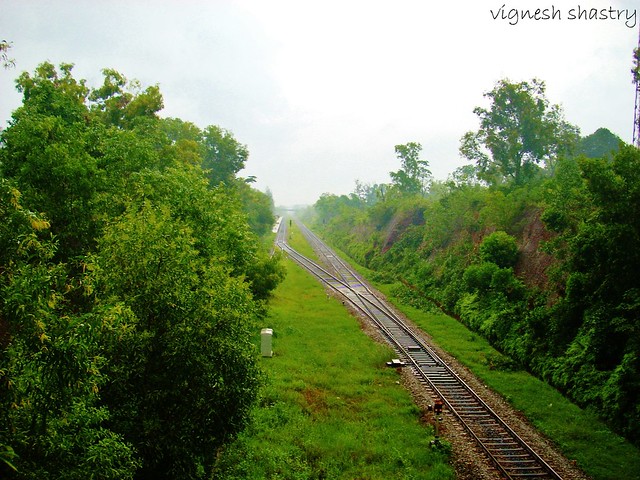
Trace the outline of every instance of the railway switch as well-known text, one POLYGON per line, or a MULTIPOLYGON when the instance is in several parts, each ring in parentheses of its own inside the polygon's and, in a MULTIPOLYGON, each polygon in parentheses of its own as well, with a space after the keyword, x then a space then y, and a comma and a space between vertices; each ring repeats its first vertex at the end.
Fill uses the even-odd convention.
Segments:
POLYGON ((432 448, 447 452, 450 446, 441 440, 440 434, 445 433, 444 414, 445 403, 450 409, 448 415, 459 417, 465 429, 493 459, 499 469, 511 478, 540 478, 560 480, 560 476, 538 455, 526 445, 520 437, 481 400, 461 378, 423 342, 417 338, 409 327, 388 308, 360 283, 356 274, 346 265, 338 261, 335 255, 309 232, 304 231, 302 235, 309 236, 321 256, 338 271, 345 281, 330 273, 314 262, 295 251, 286 242, 286 229, 281 229, 277 245, 295 261, 336 292, 344 293, 348 303, 359 309, 384 334, 400 353, 401 359, 392 359, 387 364, 396 368, 402 360, 415 366, 415 371, 424 381, 425 393, 433 395, 432 405, 428 408, 434 429, 434 435, 431 442, 432 448))

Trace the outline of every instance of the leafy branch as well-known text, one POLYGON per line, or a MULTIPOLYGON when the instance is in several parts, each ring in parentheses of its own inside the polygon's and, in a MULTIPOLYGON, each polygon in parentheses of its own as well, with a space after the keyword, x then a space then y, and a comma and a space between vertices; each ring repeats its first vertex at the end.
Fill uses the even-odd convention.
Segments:
POLYGON ((13 42, 9 42, 3 39, 0 43, 0 60, 2 64, 5 69, 15 67, 15 59, 9 57, 7 53, 12 46, 13 42))

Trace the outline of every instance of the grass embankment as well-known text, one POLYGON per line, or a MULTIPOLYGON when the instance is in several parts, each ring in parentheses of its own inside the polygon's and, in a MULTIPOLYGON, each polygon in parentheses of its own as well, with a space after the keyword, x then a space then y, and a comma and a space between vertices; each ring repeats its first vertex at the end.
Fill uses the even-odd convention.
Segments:
MULTIPOLYGON (((564 397, 554 388, 524 371, 509 369, 509 362, 485 340, 454 319, 443 314, 426 312, 404 304, 391 294, 397 285, 377 285, 377 288, 409 318, 432 337, 433 341, 467 367, 487 385, 500 394, 513 406, 520 411, 541 431, 557 445, 567 458, 575 460, 580 467, 595 480, 640 480, 640 451, 632 445, 606 427, 593 412, 579 408, 564 397)), ((361 274, 367 278, 366 268, 358 267, 361 274)), ((349 258, 341 252, 342 258, 349 258)))
MULTIPOLYGON (((339 301, 327 296, 322 286, 306 272, 287 259, 287 277, 277 290, 270 304, 270 313, 266 326, 274 329, 273 345, 274 357, 261 359, 268 379, 260 394, 259 406, 254 409, 250 425, 220 456, 214 477, 226 479, 412 479, 453 480, 454 475, 445 454, 430 447, 434 429, 420 421, 421 412, 414 404, 408 392, 400 385, 398 373, 384 365, 394 355, 388 347, 375 343, 361 331, 357 322, 339 301)), ((295 232, 291 243, 307 254, 301 236, 295 232)))

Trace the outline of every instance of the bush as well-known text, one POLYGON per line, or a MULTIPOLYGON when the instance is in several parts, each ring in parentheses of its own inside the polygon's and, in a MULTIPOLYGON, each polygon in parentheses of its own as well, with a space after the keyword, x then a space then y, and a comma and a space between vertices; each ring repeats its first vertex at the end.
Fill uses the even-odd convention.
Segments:
POLYGON ((515 238, 503 231, 495 231, 484 238, 479 248, 481 259, 486 262, 492 262, 502 268, 513 267, 517 261, 518 255, 518 247, 515 238))
POLYGON ((490 289, 492 285, 492 281, 494 274, 500 269, 495 263, 489 262, 482 262, 484 263, 470 265, 464 272, 463 279, 466 285, 470 291, 486 291, 490 289))

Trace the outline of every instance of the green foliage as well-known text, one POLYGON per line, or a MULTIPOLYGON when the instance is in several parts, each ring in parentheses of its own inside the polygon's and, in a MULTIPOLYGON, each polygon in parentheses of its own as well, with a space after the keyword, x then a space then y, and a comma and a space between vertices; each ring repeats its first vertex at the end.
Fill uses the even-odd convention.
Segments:
POLYGON ((216 126, 208 126, 203 133, 203 145, 204 149, 202 165, 204 169, 208 169, 208 175, 211 185, 217 185, 221 182, 228 184, 244 166, 248 156, 248 151, 246 147, 238 142, 229 131, 216 126))
POLYGON ((69 303, 74 287, 67 277, 64 265, 51 263, 56 247, 45 235, 49 224, 37 215, 25 209, 20 203, 20 193, 3 178, 0 214, 3 227, 0 237, 4 247, 1 268, 0 338, 3 354, 0 358, 0 443, 3 452, 0 465, 0 472, 20 478, 86 478, 99 469, 103 479, 131 478, 139 462, 135 457, 135 451, 122 435, 107 428, 108 410, 100 406, 98 392, 106 380, 101 371, 105 363, 102 347, 120 327, 116 323, 106 324, 96 315, 75 313, 69 303))
POLYGON ((86 119, 87 111, 86 102, 89 91, 84 80, 78 81, 72 75, 73 64, 60 64, 60 72, 50 62, 45 62, 37 67, 33 76, 24 71, 16 82, 18 91, 23 94, 23 106, 14 113, 14 117, 19 121, 23 116, 32 117, 44 116, 57 117, 64 124, 72 124, 78 122, 82 122, 86 119))
POLYGON ((577 153, 590 158, 597 158, 606 157, 611 158, 619 149, 622 140, 607 129, 603 128, 599 128, 593 133, 580 139, 577 148, 577 153))
POLYGON ((0 379, 0 475, 19 479, 42 478, 167 478, 186 479, 207 477, 217 448, 243 427, 261 378, 250 336, 265 311, 264 301, 285 275, 278 257, 270 257, 257 238, 274 219, 267 211, 273 204, 235 177, 239 163, 219 163, 226 185, 212 188, 202 164, 218 142, 246 153, 226 130, 217 139, 214 126, 201 131, 192 124, 176 119, 160 120, 157 114, 163 103, 158 86, 144 88, 113 70, 104 70, 104 85, 92 91, 71 75, 72 66, 44 63, 31 75, 23 73, 17 82, 25 100, 0 138, 0 379))
POLYGON ((0 43, 0 61, 5 69, 7 69, 15 66, 15 60, 9 57, 7 53, 10 48, 12 48, 12 43, 5 40, 1 40, 0 43))
POLYGON ((478 107, 473 110, 480 119, 480 129, 476 132, 466 132, 461 141, 460 152, 466 158, 476 163, 479 177, 490 184, 497 185, 507 181, 512 181, 517 185, 522 185, 534 177, 539 170, 538 166, 541 162, 551 169, 557 157, 570 152, 577 139, 577 128, 570 125, 563 120, 560 108, 556 105, 550 106, 545 94, 546 88, 544 82, 534 79, 530 82, 513 83, 503 78, 490 92, 484 94, 491 102, 491 107, 487 109, 478 107))
POLYGON ((167 207, 155 208, 148 203, 125 214, 119 222, 109 227, 100 241, 99 253, 91 264, 93 289, 103 292, 105 299, 129 305, 137 321, 137 328, 143 335, 144 342, 128 353, 126 364, 135 368, 112 374, 113 383, 104 389, 104 397, 112 407, 115 425, 134 443, 145 459, 141 476, 151 478, 167 475, 172 478, 197 478, 198 469, 210 463, 212 454, 227 436, 236 432, 252 400, 258 378, 252 347, 247 340, 255 326, 251 315, 255 310, 248 287, 239 280, 230 278, 223 268, 202 258, 194 247, 195 240, 188 226, 172 218, 167 207), (131 425, 132 414, 137 420, 137 425, 131 425), (175 388, 168 388, 167 381, 174 383, 175 388))
POLYGON ((561 159, 557 164, 556 173, 552 181, 546 185, 545 197, 546 203, 542 218, 546 226, 553 231, 559 233, 567 232, 571 235, 575 234, 576 228, 585 212, 589 208, 590 200, 581 174, 581 170, 577 159, 573 158, 561 159))
POLYGON ((27 446, 31 451, 20 456, 16 472, 20 478, 57 478, 75 480, 94 478, 103 480, 132 479, 140 464, 133 449, 122 441, 122 436, 102 426, 108 417, 106 409, 88 408, 84 402, 77 402, 70 407, 63 417, 50 421, 47 437, 36 437, 36 442, 27 446), (45 463, 36 456, 39 452, 45 452, 45 463))
POLYGON ((480 258, 486 262, 491 262, 502 268, 514 267, 518 257, 518 246, 515 238, 502 231, 496 231, 485 237, 479 247, 480 258))
POLYGON ((238 181, 236 187, 240 196, 243 209, 247 216, 248 223, 252 231, 258 236, 263 237, 267 235, 272 229, 275 222, 274 210, 275 206, 270 192, 263 193, 250 187, 245 181, 238 181))
MULTIPOLYGON (((637 208, 640 189, 640 152, 632 147, 624 147, 611 159, 582 159, 577 162, 580 178, 573 176, 574 191, 578 192, 583 204, 572 212, 566 212, 571 206, 562 203, 563 197, 557 194, 550 195, 550 223, 562 234, 550 247, 566 258, 561 271, 564 276, 564 295, 552 311, 553 325, 566 349, 563 361, 558 362, 555 377, 559 384, 582 402, 601 408, 607 419, 628 437, 637 440, 635 423, 638 397, 637 364, 628 359, 639 354, 638 307, 638 281, 636 272, 640 266, 640 258, 637 253, 640 239, 640 213, 637 208), (579 363, 578 376, 570 367, 579 363)), ((568 183, 566 178, 559 178, 558 182, 568 183)))
POLYGON ((492 286, 494 275, 501 269, 494 262, 484 262, 483 263, 471 265, 465 269, 463 277, 468 289, 471 291, 479 291, 484 292, 489 290, 492 286))
POLYGON ((157 114, 163 107, 163 99, 158 86, 150 86, 143 91, 138 81, 129 81, 120 73, 112 69, 103 69, 104 81, 102 87, 92 90, 88 98, 92 101, 91 110, 105 125, 123 128, 131 128, 147 124, 151 121, 158 120, 157 114))
POLYGON ((18 82, 25 98, 24 105, 16 111, 14 124, 3 132, 3 148, 0 152, 3 173, 17 182, 25 197, 24 202, 26 207, 45 212, 51 223, 52 232, 61 239, 58 256, 74 256, 90 246, 86 243, 97 235, 91 213, 91 204, 96 192, 96 162, 86 151, 84 119, 88 111, 83 103, 88 92, 82 82, 76 82, 70 75, 71 66, 64 66, 60 77, 51 65, 44 64, 38 69, 35 78, 23 73, 18 82))
POLYGON ((428 187, 427 182, 431 174, 428 168, 428 161, 418 159, 423 146, 418 143, 414 142, 410 142, 404 145, 396 145, 395 148, 396 155, 401 162, 402 168, 395 172, 389 172, 394 186, 402 195, 413 195, 425 193, 428 187))

